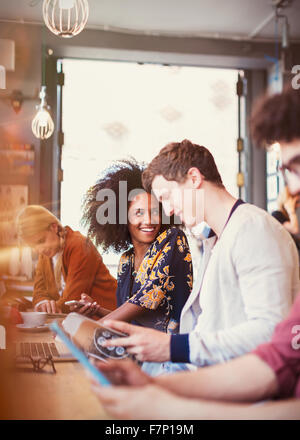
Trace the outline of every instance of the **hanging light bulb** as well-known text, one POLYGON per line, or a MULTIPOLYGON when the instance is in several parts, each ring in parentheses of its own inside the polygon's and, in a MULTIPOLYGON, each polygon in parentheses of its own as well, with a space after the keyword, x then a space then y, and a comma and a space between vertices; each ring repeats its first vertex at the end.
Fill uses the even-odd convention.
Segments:
POLYGON ((88 18, 89 12, 88 0, 44 0, 43 5, 43 16, 46 26, 56 35, 68 38, 79 34, 83 30, 88 18))
POLYGON ((42 86, 40 94, 41 103, 36 107, 38 111, 32 122, 32 129, 33 133, 37 138, 42 139, 47 139, 53 134, 54 130, 54 125, 53 121, 49 112, 50 107, 46 101, 46 86, 42 86))

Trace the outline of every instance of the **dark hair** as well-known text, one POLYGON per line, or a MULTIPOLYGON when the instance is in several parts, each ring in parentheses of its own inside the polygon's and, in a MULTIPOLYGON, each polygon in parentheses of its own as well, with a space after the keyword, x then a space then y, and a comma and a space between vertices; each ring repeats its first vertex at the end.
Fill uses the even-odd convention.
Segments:
POLYGON ((284 88, 283 92, 272 95, 265 95, 257 101, 251 116, 250 123, 251 134, 254 141, 261 146, 269 145, 275 142, 290 142, 296 138, 300 138, 300 91, 294 89, 289 85, 284 88))
POLYGON ((171 143, 165 146, 154 159, 153 159, 144 172, 142 178, 144 187, 148 193, 151 189, 153 180, 157 175, 161 175, 168 181, 174 180, 178 182, 182 182, 185 180, 188 170, 192 167, 196 167, 204 177, 205 179, 219 186, 223 186, 222 180, 215 163, 213 156, 204 146, 200 146, 192 143, 188 140, 184 140, 179 143, 171 143))
MULTIPOLYGON (((119 182, 123 181, 127 181, 127 201, 130 192, 133 190, 145 191, 142 185, 142 173, 144 169, 144 165, 138 163, 134 158, 118 161, 104 171, 103 176, 88 191, 83 200, 83 215, 81 221, 83 225, 88 226, 88 237, 95 242, 96 246, 101 245, 104 253, 111 249, 116 252, 126 251, 131 246, 131 239, 127 224, 120 224, 117 220, 117 224, 113 224, 109 223, 101 224, 97 221, 97 211, 104 201, 96 201, 97 195, 100 190, 108 189, 113 191, 116 196, 116 218, 119 219, 119 182)), ((169 224, 162 225, 161 231, 166 229, 175 221, 171 218, 169 224)), ((160 213, 161 211, 161 203, 160 205, 160 213)))

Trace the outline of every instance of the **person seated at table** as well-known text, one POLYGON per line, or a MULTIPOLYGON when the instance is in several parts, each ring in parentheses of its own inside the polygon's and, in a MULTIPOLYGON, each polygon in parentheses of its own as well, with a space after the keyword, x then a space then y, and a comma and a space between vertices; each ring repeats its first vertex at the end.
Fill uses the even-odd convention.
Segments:
POLYGON ((125 333, 129 336, 103 342, 104 347, 119 345, 124 347, 141 362, 161 363, 167 373, 178 371, 178 366, 191 369, 225 361, 251 351, 262 342, 269 340, 277 323, 287 316, 295 297, 299 290, 299 259, 296 247, 290 235, 280 223, 270 216, 266 211, 237 199, 229 193, 223 183, 212 155, 206 147, 185 140, 167 144, 151 162, 143 173, 144 188, 149 192, 153 191, 157 199, 161 201, 165 212, 171 215, 178 214, 185 225, 192 228, 205 221, 214 232, 204 242, 204 251, 198 265, 197 278, 180 316, 180 334, 170 334, 108 318, 106 326, 125 333))
POLYGON ((65 306, 65 301, 79 300, 83 292, 87 293, 104 307, 114 309, 116 305, 115 295, 118 284, 103 262, 101 256, 92 242, 77 231, 73 231, 68 225, 64 227, 58 219, 47 209, 38 205, 29 205, 20 212, 17 221, 18 232, 21 240, 36 250, 39 256, 34 281, 33 303, 35 311, 42 311, 50 313, 56 313, 62 311, 69 311, 69 307, 65 306))
POLYGON ((92 387, 102 405, 109 415, 117 419, 156 419, 163 420, 190 419, 194 420, 211 419, 300 419, 300 297, 299 294, 288 317, 277 326, 271 341, 261 345, 252 352, 227 362, 188 372, 179 372, 152 378, 144 372, 131 360, 110 360, 106 363, 98 361, 94 363, 112 383, 113 387, 102 387, 92 379, 92 387))
MULTIPOLYGON (((183 372, 151 379, 130 361, 113 361, 97 364, 98 368, 117 386, 111 387, 102 387, 94 382, 93 388, 108 414, 118 419, 215 419, 300 419, 300 298, 299 293, 287 318, 277 325, 270 342, 265 341, 250 353, 224 363, 206 367, 192 372, 183 372)), ((252 136, 260 145, 279 142, 281 147, 282 163, 282 170, 287 181, 292 196, 300 196, 300 91, 288 87, 282 94, 268 95, 258 103, 251 120, 252 136)))
POLYGON ((142 189, 142 175, 143 169, 134 159, 121 161, 105 171, 103 176, 88 192, 85 199, 83 211, 83 221, 88 227, 88 236, 103 247, 104 251, 111 250, 115 252, 125 251, 121 256, 118 269, 117 309, 111 313, 100 305, 92 304, 92 300, 83 294, 81 302, 86 305, 82 308, 74 306, 72 310, 84 314, 92 315, 96 314, 101 317, 118 319, 124 321, 133 321, 141 326, 150 327, 168 333, 178 333, 181 311, 192 289, 192 260, 187 238, 182 230, 170 224, 172 218, 162 224, 162 207, 154 196, 142 189), (107 222, 99 220, 99 212, 106 202, 102 201, 105 197, 100 197, 102 190, 104 196, 110 192, 115 195, 116 221, 107 222), (125 219, 122 223, 121 218, 125 219), (127 208, 127 199, 129 203, 127 208))

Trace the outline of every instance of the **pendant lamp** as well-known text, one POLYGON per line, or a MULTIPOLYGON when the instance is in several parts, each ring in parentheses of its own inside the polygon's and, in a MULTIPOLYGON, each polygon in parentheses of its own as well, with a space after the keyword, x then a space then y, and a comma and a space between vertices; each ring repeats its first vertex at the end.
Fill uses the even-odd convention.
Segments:
POLYGON ((49 138, 53 134, 54 130, 54 124, 51 116, 49 112, 50 107, 47 103, 46 98, 46 86, 42 86, 41 91, 39 96, 41 100, 40 104, 35 108, 37 108, 37 112, 32 122, 32 130, 34 135, 38 138, 43 140, 49 138))
POLYGON ((85 28, 89 13, 89 5, 87 0, 43 0, 43 15, 44 21, 49 30, 60 37, 69 38, 79 34, 85 28))

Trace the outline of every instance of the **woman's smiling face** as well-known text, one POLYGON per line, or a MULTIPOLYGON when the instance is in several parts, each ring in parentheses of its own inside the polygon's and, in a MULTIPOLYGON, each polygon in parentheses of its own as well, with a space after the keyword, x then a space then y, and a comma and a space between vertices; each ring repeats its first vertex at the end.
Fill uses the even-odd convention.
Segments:
POLYGON ((128 228, 133 245, 136 242, 150 245, 154 241, 158 234, 161 226, 161 220, 159 204, 155 197, 145 192, 143 192, 134 197, 134 198, 130 203, 128 211, 128 228))

